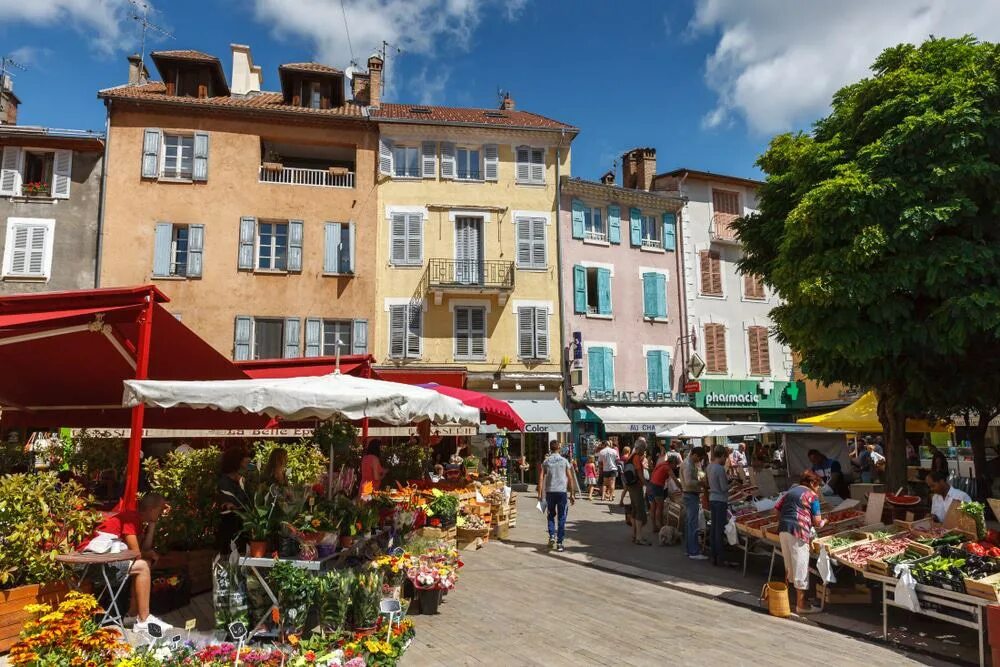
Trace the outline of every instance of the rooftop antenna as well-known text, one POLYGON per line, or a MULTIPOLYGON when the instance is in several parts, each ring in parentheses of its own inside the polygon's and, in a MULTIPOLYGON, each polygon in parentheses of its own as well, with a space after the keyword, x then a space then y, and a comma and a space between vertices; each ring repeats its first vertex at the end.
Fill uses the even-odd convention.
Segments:
POLYGON ((504 90, 499 86, 497 86, 497 92, 498 104, 502 107, 504 100, 509 93, 509 91, 504 90))
POLYGON ((4 88, 9 77, 15 76, 8 70, 13 69, 26 71, 27 67, 17 62, 10 55, 5 55, 0 58, 0 88, 4 88))
POLYGON ((382 40, 380 48, 376 48, 376 51, 380 56, 383 62, 383 76, 382 74, 383 88, 388 80, 387 71, 387 53, 388 53, 394 50, 396 54, 402 54, 402 49, 384 40, 382 40))
POLYGON ((128 0, 133 9, 132 11, 131 18, 139 23, 141 28, 140 67, 140 72, 145 69, 145 49, 146 35, 149 30, 171 39, 175 39, 173 35, 160 26, 153 23, 148 19, 149 13, 154 10, 143 0, 128 0))

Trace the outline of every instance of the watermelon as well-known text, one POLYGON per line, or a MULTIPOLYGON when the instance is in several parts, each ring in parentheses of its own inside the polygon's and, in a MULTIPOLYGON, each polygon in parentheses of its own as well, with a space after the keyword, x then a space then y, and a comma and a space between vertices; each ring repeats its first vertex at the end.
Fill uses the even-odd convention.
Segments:
POLYGON ((906 495, 900 495, 886 494, 886 500, 892 505, 910 506, 919 504, 921 500, 918 496, 906 495))

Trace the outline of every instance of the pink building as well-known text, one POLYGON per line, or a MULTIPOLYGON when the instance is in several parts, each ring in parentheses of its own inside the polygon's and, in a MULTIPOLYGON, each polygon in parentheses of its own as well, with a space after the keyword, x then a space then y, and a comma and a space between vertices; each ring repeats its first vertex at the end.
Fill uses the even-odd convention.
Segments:
POLYGON ((683 391, 681 365, 677 357, 683 317, 679 215, 684 200, 670 193, 649 191, 655 171, 655 149, 643 148, 627 152, 623 159, 624 187, 615 185, 613 172, 603 176, 601 183, 566 177, 561 182, 560 237, 563 322, 572 387, 569 395, 577 443, 586 432, 600 436, 617 433, 648 434, 659 429, 667 409, 676 410, 674 396, 683 391))

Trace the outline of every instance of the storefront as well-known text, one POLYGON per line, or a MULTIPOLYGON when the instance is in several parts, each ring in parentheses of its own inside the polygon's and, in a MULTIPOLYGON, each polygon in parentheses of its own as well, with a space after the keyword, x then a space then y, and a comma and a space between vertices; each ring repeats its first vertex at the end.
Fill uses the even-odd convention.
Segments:
POLYGON ((713 420, 784 422, 794 422, 799 413, 806 408, 805 392, 802 382, 775 381, 766 378, 759 380, 702 379, 691 383, 697 391, 690 392, 693 407, 713 420))
POLYGON ((527 464, 522 481, 531 482, 537 478, 537 464, 541 462, 547 452, 548 441, 555 439, 562 439, 571 429, 570 419, 557 399, 540 393, 534 398, 504 398, 525 422, 524 432, 508 432, 510 456, 516 459, 521 458, 527 464))

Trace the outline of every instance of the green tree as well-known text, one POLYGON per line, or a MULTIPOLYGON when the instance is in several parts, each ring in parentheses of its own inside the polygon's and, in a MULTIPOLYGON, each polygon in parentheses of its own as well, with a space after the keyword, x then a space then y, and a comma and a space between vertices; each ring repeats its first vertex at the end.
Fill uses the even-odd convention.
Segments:
POLYGON ((775 137, 757 163, 768 176, 759 191, 758 213, 735 223, 746 253, 739 270, 759 274, 785 301, 772 312, 780 338, 802 353, 804 370, 814 379, 876 388, 880 418, 886 435, 888 482, 893 488, 905 483, 905 416, 943 406, 950 391, 952 404, 967 404, 970 388, 980 384, 943 369, 969 365, 980 343, 997 341, 1000 330, 1000 106, 998 46, 966 37, 958 39, 931 39, 917 47, 905 44, 886 49, 872 65, 872 75, 835 93, 830 115, 816 122, 812 134, 785 134, 775 137))

